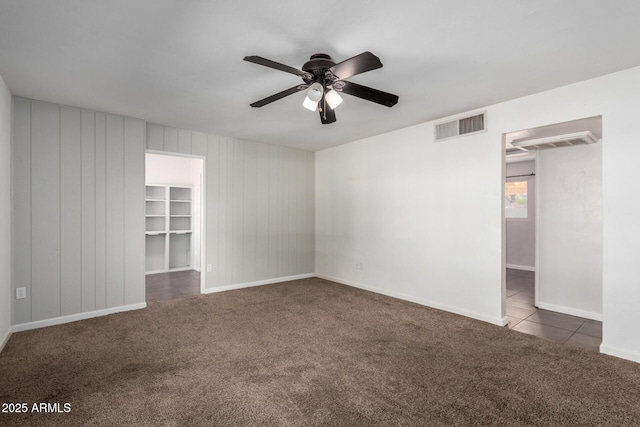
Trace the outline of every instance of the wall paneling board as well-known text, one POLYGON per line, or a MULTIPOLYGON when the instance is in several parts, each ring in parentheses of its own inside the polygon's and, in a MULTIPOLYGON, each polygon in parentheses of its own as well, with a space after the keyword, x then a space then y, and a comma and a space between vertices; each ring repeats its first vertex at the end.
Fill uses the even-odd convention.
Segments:
POLYGON ((144 302, 144 173, 145 121, 21 98, 14 98, 14 116, 13 152, 15 201, 13 207, 14 229, 13 252, 14 286, 26 286, 27 298, 14 302, 13 324, 20 324, 144 302))

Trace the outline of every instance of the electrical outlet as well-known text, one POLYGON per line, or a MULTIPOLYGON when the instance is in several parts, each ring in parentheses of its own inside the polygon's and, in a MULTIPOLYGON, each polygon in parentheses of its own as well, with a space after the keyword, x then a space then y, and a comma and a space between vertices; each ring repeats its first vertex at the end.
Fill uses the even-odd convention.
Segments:
POLYGON ((16 288, 16 299, 25 299, 26 297, 26 287, 18 287, 20 288, 16 288))
POLYGON ((207 264, 207 272, 212 272, 212 264, 207 264))

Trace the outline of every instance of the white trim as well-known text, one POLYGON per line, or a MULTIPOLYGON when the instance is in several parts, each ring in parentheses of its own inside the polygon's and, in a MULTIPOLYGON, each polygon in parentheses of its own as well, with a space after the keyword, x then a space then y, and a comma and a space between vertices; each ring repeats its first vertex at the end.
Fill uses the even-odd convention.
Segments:
POLYGON ((184 271, 193 270, 193 267, 191 266, 184 266, 186 267, 181 267, 173 268, 165 271, 161 271, 164 273, 177 272, 184 271))
MULTIPOLYGON (((535 194, 535 221, 534 226, 535 230, 534 241, 534 264, 536 267, 540 267, 540 211, 541 201, 540 178, 539 180, 540 172, 540 166, 539 151, 535 152, 534 168, 535 178, 534 176, 535 194)), ((534 305, 539 308, 540 274, 535 274, 534 279, 534 305)))
MULTIPOLYGON (((200 155, 191 154, 178 152, 159 150, 145 148, 145 153, 152 154, 168 156, 183 157, 198 159, 204 159, 204 156, 200 155)), ((178 185, 170 185, 176 187, 185 187, 178 185)), ((152 185, 163 185, 161 184, 149 184, 152 185)), ((166 127, 162 125, 157 125, 159 126, 166 127)))
POLYGON ((538 301, 537 306, 538 308, 565 314, 584 318, 598 321, 602 321, 603 317, 602 314, 595 313, 586 311, 564 306, 538 301))
POLYGON ((506 301, 507 297, 506 284, 506 273, 507 257, 506 253, 507 243, 506 229, 507 225, 505 207, 505 195, 506 189, 504 183, 506 180, 507 172, 506 151, 506 134, 503 133, 501 139, 502 146, 501 155, 502 159, 501 166, 501 183, 500 188, 501 194, 500 201, 501 199, 500 211, 501 227, 500 231, 501 243, 500 272, 501 276, 500 289, 501 299, 500 297, 501 313, 503 317, 503 322, 507 319, 506 312, 506 301))
POLYGON ((111 314, 127 311, 142 309, 147 307, 147 303, 136 303, 138 304, 133 304, 98 310, 53 318, 14 325, 12 328, 12 332, 18 332, 35 329, 68 323, 111 314))
POLYGON ((536 271, 536 267, 518 265, 510 264, 506 264, 506 268, 511 269, 521 270, 526 271, 530 271, 534 272, 536 271))
POLYGON ((601 353, 617 357, 635 362, 640 363, 640 353, 630 351, 617 347, 601 344, 600 347, 600 351, 601 353))
POLYGON ((0 343, 0 352, 2 352, 5 346, 9 340, 12 334, 12 327, 8 327, 10 328, 6 331, 6 333, 4 337, 0 343))
POLYGON ((162 270, 151 270, 153 271, 149 271, 145 272, 145 276, 148 275, 150 275, 162 273, 166 273, 168 271, 162 270))
POLYGON ((266 285, 308 278, 320 277, 313 273, 306 274, 276 278, 244 283, 218 287, 212 288, 206 288, 202 290, 202 294, 207 294, 227 291, 230 290, 234 290, 251 287, 266 285))
MULTIPOLYGON (((207 179, 207 160, 206 156, 198 156, 202 159, 200 179, 200 231, 200 269, 196 271, 200 272, 200 294, 203 294, 206 287, 206 268, 207 258, 206 254, 207 224, 207 185, 206 187, 207 179)), ((208 145, 208 137, 205 136, 205 140, 208 145)))
POLYGON ((500 326, 506 326, 508 323, 508 317, 492 317, 462 309, 452 306, 432 301, 414 297, 358 283, 326 275, 316 273, 316 277, 372 292, 411 302, 449 312, 500 326))

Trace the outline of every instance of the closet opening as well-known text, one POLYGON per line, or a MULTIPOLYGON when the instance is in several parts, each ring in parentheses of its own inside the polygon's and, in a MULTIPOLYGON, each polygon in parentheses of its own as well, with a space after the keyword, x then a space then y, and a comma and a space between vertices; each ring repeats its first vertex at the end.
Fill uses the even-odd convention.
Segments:
POLYGON ((204 288, 205 276, 202 267, 204 263, 204 178, 204 158, 200 156, 186 155, 175 153, 170 154, 148 150, 145 156, 145 247, 146 301, 150 302, 200 294, 204 288))

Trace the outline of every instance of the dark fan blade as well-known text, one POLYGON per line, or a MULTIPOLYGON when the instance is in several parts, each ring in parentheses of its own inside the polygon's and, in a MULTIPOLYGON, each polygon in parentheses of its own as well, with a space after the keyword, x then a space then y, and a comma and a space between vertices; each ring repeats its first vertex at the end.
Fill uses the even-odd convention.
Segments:
POLYGON ((355 75, 380 68, 383 66, 379 58, 370 52, 367 51, 337 64, 330 68, 330 71, 341 80, 347 79, 355 75))
POLYGON ((303 77, 307 77, 309 74, 303 71, 271 60, 258 56, 247 56, 243 58, 246 61, 265 66, 271 68, 286 72, 303 77))
POLYGON ((251 107, 258 108, 273 102, 290 95, 303 90, 309 86, 307 85, 301 84, 288 89, 263 99, 255 102, 251 104, 250 103, 251 107))
POLYGON ((319 103, 319 112, 322 124, 330 124, 335 122, 336 118, 335 111, 329 107, 325 100, 324 95, 319 103))
POLYGON ((342 86, 341 92, 389 107, 395 106, 400 98, 398 96, 369 87, 346 81, 341 81, 342 86))

